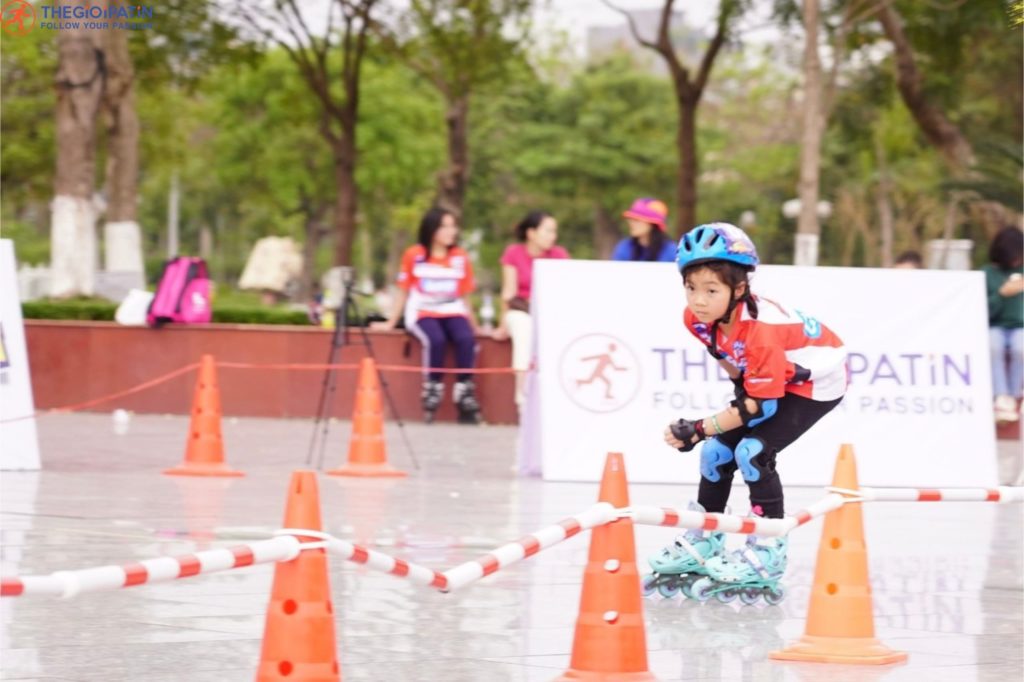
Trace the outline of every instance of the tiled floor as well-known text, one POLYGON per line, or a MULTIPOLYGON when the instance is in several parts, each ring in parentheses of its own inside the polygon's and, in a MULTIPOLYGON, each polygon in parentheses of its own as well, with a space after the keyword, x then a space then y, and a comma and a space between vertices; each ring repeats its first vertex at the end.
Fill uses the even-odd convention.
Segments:
MULTIPOLYGON (((905 666, 875 668, 769 662, 766 654, 802 634, 821 521, 792 534, 786 599, 778 608, 656 599, 644 602, 650 670, 661 680, 1016 681, 1024 675, 1024 519, 1021 505, 873 503, 864 507, 878 637, 889 646, 911 653, 905 666)), ((3 574, 28 575, 177 554, 266 537, 280 526, 289 471, 304 466, 311 427, 308 421, 228 419, 223 423, 229 463, 247 474, 246 478, 205 480, 164 477, 159 472, 181 460, 186 424, 182 417, 134 416, 127 434, 114 435, 110 415, 64 415, 40 419, 44 472, 3 474, 0 480, 3 574)), ((345 680, 550 681, 568 666, 588 539, 586 533, 455 594, 442 594, 332 559, 331 576, 342 673, 345 680)), ((256 567, 65 600, 37 597, 2 599, 2 680, 252 681, 257 662, 273 567, 256 567)), ((391 463, 412 473, 406 480, 349 480, 320 477, 320 493, 326 531, 437 568, 446 568, 588 507, 597 497, 594 484, 551 483, 515 477, 513 427, 406 426, 422 468, 414 470, 397 427, 388 426, 391 463)), ((630 490, 633 503, 683 505, 696 491, 676 486, 634 485, 630 490)), ((671 538, 672 530, 642 527, 636 533, 638 556, 650 555, 671 538)), ((334 425, 326 466, 341 464, 349 424, 334 425)), ((821 489, 789 488, 787 507, 797 509, 821 497, 821 489)), ((1003 444, 1003 478, 1019 465, 1019 443, 1003 444)), ((745 490, 734 491, 734 507, 745 512, 745 490)))

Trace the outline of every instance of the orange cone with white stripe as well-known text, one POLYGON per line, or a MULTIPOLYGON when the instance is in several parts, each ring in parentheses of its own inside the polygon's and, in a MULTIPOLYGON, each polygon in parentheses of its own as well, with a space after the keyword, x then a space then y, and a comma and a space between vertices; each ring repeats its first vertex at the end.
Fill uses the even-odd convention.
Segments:
MULTIPOLYGON (((622 518, 592 530, 588 561, 584 574, 581 600, 569 669, 553 681, 573 680, 638 682, 656 679, 648 670, 640 581, 636 561, 633 524, 629 518, 622 518)), ((618 508, 629 506, 628 489, 622 453, 608 453, 597 501, 609 503, 618 508)))
MULTIPOLYGON (((268 607, 259 667, 256 678, 257 682, 340 682, 340 668, 337 657, 333 609, 328 576, 327 557, 324 548, 305 549, 293 560, 276 563, 270 603, 268 607)), ((294 471, 291 478, 283 528, 316 531, 322 530, 316 473, 311 471, 294 471)), ((314 541, 316 538, 299 536, 302 541, 314 541)))
POLYGON ((230 469, 225 463, 223 440, 221 432, 221 403, 214 356, 207 354, 201 357, 195 389, 188 437, 184 462, 176 467, 164 471, 164 475, 197 476, 244 476, 242 472, 230 469))
MULTIPOLYGON (((861 507, 861 503, 846 503, 841 507, 826 514, 818 554, 805 632, 801 639, 782 650, 770 653, 770 658, 780 660, 876 665, 905 662, 907 653, 890 649, 875 638, 871 592, 861 507)), ((856 465, 852 445, 843 444, 837 459, 832 486, 836 488, 855 490, 859 488, 856 465)))
POLYGON ((335 476, 379 477, 403 477, 408 474, 391 466, 387 461, 383 419, 382 394, 374 359, 367 357, 361 363, 352 419, 352 433, 349 446, 347 463, 325 473, 335 476))

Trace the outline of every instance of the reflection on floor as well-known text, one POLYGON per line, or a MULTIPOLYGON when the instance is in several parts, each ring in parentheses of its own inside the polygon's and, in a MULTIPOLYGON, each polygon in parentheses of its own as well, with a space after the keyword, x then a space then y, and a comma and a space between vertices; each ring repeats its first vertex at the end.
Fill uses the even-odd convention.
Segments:
MULTIPOLYGON (((864 508, 878 637, 890 647, 911 653, 907 665, 879 669, 769 662, 766 654, 802 634, 821 521, 792 534, 786 599, 779 607, 705 604, 657 598, 645 601, 650 670, 661 680, 996 681, 1021 679, 1024 670, 1023 522, 1021 505, 872 503, 864 508)), ((43 417, 40 426, 45 471, 41 473, 4 473, 0 479, 3 573, 28 575, 184 553, 266 537, 280 525, 289 471, 303 466, 311 427, 308 421, 231 419, 223 423, 229 462, 248 476, 233 480, 169 478, 158 472, 180 461, 186 426, 183 418, 135 416, 126 435, 114 435, 108 414, 43 417)), ((332 560, 331 578, 344 680, 528 681, 552 679, 568 666, 587 542, 586 533, 464 590, 446 595, 332 560)), ((28 598, 2 600, 2 679, 196 681, 252 680, 257 663, 272 566, 257 567, 72 599, 28 598)), ((596 498, 596 486, 517 478, 514 472, 515 428, 408 425, 407 429, 423 469, 415 471, 394 425, 388 425, 391 462, 412 475, 404 480, 319 479, 326 531, 435 568, 446 568, 585 508, 596 498)), ((633 503, 683 506, 696 492, 687 486, 634 485, 630 490, 633 503)), ((648 556, 672 538, 671 529, 637 528, 637 556, 648 556)), ((327 467, 336 466, 344 455, 348 424, 334 425, 327 467)), ((794 510, 822 497, 821 489, 788 489, 787 507, 794 510)), ((731 502, 738 513, 746 512, 745 490, 738 487, 731 502)))

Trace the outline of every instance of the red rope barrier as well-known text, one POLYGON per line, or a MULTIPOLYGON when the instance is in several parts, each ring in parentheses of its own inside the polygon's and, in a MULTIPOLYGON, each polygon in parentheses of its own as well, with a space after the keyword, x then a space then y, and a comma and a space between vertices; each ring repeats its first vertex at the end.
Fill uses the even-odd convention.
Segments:
MULTIPOLYGON (((35 413, 14 418, 0 420, 0 424, 20 421, 50 414, 80 411, 99 404, 142 391, 170 380, 197 368, 199 363, 193 363, 124 390, 79 403, 37 411, 35 413)), ((360 365, 354 363, 335 364, 301 363, 250 363, 217 361, 217 367, 225 369, 251 369, 307 371, 338 370, 358 370, 360 365)), ((428 371, 446 374, 509 374, 515 371, 511 368, 479 368, 475 369, 451 368, 432 368, 428 371)), ((380 371, 423 373, 428 370, 420 366, 415 367, 402 365, 376 365, 380 371)))
POLYGON ((198 367, 198 363, 192 363, 173 371, 124 390, 84 402, 38 411, 32 414, 5 420, 0 420, 0 423, 7 423, 19 421, 49 414, 79 411, 95 405, 144 390, 163 383, 180 375, 192 371, 198 367))

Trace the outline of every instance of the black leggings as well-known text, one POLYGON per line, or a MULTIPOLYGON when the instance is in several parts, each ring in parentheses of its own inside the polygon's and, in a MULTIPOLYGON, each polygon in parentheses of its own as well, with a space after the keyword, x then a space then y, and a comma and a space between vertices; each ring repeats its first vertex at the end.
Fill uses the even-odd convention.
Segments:
MULTIPOLYGON (((751 465, 758 471, 758 480, 748 482, 750 502, 752 506, 760 506, 764 516, 768 518, 782 518, 784 514, 784 497, 781 481, 776 470, 776 457, 779 452, 795 441, 841 402, 842 398, 826 402, 813 400, 788 393, 778 401, 777 411, 774 416, 751 428, 743 426, 714 437, 734 453, 743 439, 758 439, 760 444, 748 442, 745 446, 762 447, 761 451, 751 461, 751 465)), ((724 512, 730 493, 734 474, 739 466, 735 454, 732 459, 717 466, 719 481, 712 481, 702 475, 699 486, 698 501, 708 512, 724 512)))

